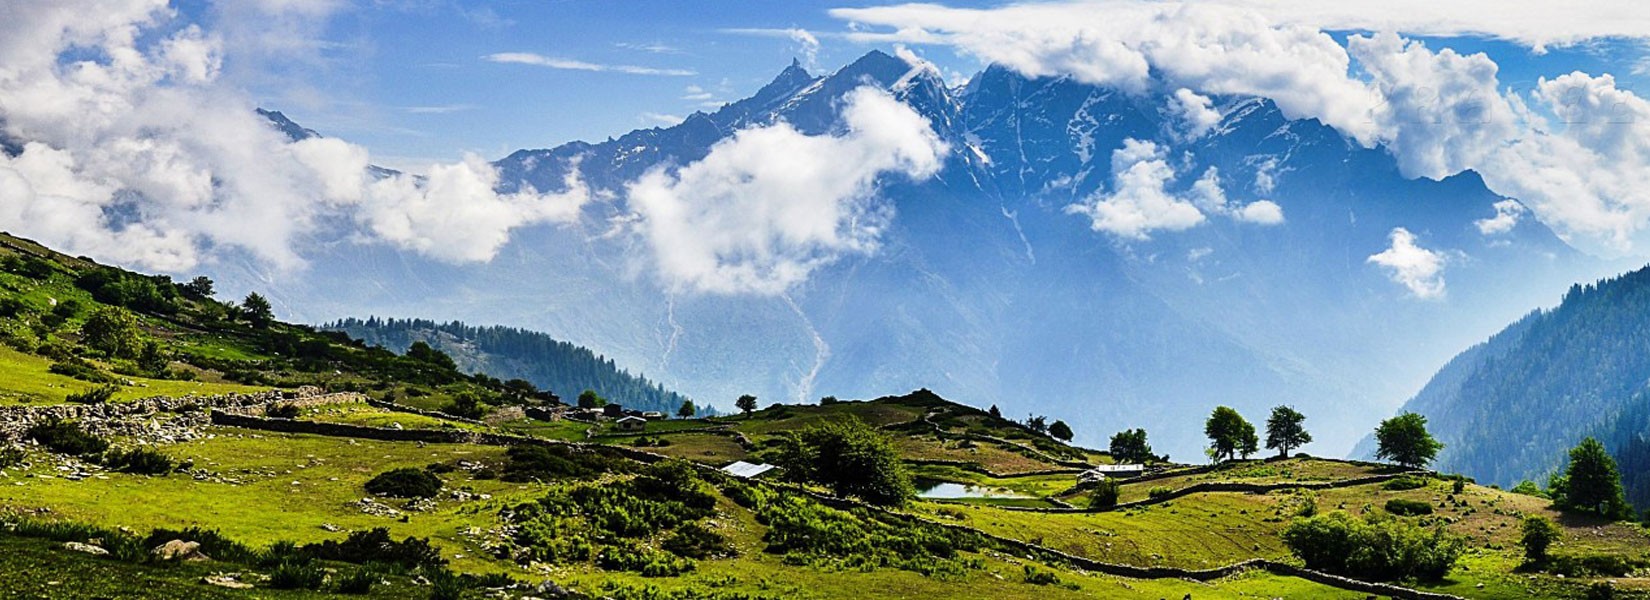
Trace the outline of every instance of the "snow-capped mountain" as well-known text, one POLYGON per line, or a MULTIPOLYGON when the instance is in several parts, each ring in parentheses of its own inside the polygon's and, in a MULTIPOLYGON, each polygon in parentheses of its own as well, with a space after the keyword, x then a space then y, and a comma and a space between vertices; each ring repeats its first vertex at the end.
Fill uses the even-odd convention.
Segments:
MULTIPOLYGON (((997 404, 1007 415, 1046 414, 1072 422, 1080 442, 1098 444, 1123 427, 1146 426, 1157 446, 1184 460, 1200 446, 1202 418, 1217 404, 1232 405, 1256 421, 1269 406, 1289 402, 1306 413, 1320 443, 1309 451, 1339 454, 1413 392, 1449 357, 1578 281, 1607 271, 1529 217, 1486 228, 1503 201, 1470 172, 1440 181, 1406 179, 1384 151, 1363 148, 1316 120, 1289 120, 1267 99, 1215 96, 1204 111, 1214 119, 1189 126, 1171 90, 1135 94, 1059 78, 1031 78, 994 66, 955 87, 922 65, 876 51, 828 76, 814 76, 794 63, 751 97, 669 127, 634 131, 609 141, 520 150, 497 162, 505 188, 562 189, 573 171, 598 194, 575 225, 524 229, 487 265, 459 267, 340 240, 314 256, 302 282, 270 290, 290 314, 313 321, 367 313, 503 324, 534 329, 589 347, 698 400, 726 408, 739 393, 755 393, 766 402, 876 396, 924 387, 975 405, 997 404), (925 118, 948 149, 937 175, 918 181, 887 177, 877 196, 893 215, 875 251, 830 262, 781 296, 673 292, 652 278, 636 237, 621 234, 629 208, 625 187, 657 167, 692 164, 741 129, 783 121, 810 136, 840 129, 844 94, 867 84, 881 88, 925 118), (1198 197, 1205 219, 1195 226, 1135 236, 1096 231, 1091 216, 1069 208, 1118 190, 1118 150, 1147 150, 1173 174, 1169 192, 1198 197), (1392 248, 1399 227, 1443 268, 1421 299, 1369 258, 1392 248)), ((223 267, 215 275, 266 288, 254 271, 223 267)))

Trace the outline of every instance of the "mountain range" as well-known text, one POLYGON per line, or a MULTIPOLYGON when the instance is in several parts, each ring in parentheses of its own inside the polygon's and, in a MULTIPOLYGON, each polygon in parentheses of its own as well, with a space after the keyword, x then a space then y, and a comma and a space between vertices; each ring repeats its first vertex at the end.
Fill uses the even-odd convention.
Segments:
POLYGON ((874 51, 829 75, 814 75, 794 63, 752 96, 670 126, 634 131, 610 140, 517 151, 495 162, 505 189, 563 190, 572 173, 597 193, 573 224, 524 228, 486 265, 451 265, 344 239, 318 241, 301 278, 285 278, 251 262, 222 261, 211 274, 231 287, 267 289, 285 316, 313 322, 370 314, 490 323, 536 330, 597 351, 699 401, 727 407, 740 393, 789 402, 829 395, 866 398, 922 387, 976 406, 998 405, 1006 415, 1067 414, 1080 442, 1099 444, 1117 429, 1146 427, 1157 446, 1183 460, 1199 451, 1201 418, 1217 404, 1234 406, 1254 420, 1276 404, 1292 404, 1306 414, 1319 442, 1308 451, 1341 455, 1452 356, 1537 306, 1551 305, 1570 284, 1610 273, 1613 265, 1575 250, 1532 217, 1485 227, 1497 215, 1523 213, 1470 171, 1441 180, 1407 178, 1385 151, 1363 147, 1315 119, 1291 119, 1265 98, 1216 96, 1208 108, 1218 117, 1192 136, 1176 113, 1175 90, 1123 91, 1059 77, 1032 78, 995 65, 956 85, 918 62, 874 51), (632 212, 626 187, 652 170, 692 164, 740 131, 784 121, 809 136, 843 129, 843 95, 862 86, 879 87, 926 119, 947 148, 939 173, 928 179, 883 178, 875 201, 892 216, 874 252, 842 257, 776 296, 678 291, 649 276, 643 244, 614 230, 632 212), (1230 208, 1269 202, 1281 213, 1257 222, 1216 206, 1199 226, 1130 238, 1096 230, 1091 219, 1069 208, 1118 189, 1115 160, 1120 148, 1149 141, 1175 175, 1168 191, 1185 195, 1210 172, 1230 208), (1372 257, 1406 243, 1438 262, 1419 292, 1372 257))

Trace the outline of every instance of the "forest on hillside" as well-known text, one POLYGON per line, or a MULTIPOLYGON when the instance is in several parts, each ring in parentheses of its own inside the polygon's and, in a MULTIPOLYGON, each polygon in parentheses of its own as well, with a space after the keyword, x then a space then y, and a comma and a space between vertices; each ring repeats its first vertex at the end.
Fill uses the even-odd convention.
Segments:
POLYGON ((543 333, 502 326, 473 326, 457 321, 441 323, 430 320, 370 317, 366 319, 348 318, 324 325, 323 329, 342 331, 369 344, 404 353, 413 342, 422 341, 450 355, 462 370, 471 373, 483 372, 501 379, 521 378, 557 394, 570 403, 584 389, 593 390, 610 401, 640 410, 655 410, 673 414, 688 398, 620 367, 611 359, 578 345, 555 339, 543 333))

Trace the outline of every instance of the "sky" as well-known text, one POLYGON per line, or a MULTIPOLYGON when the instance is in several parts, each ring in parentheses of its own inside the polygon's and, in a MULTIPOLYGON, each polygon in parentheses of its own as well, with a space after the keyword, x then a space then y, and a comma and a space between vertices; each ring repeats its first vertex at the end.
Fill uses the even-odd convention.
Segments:
MULTIPOLYGON (((819 255, 872 250, 877 240, 843 229, 860 217, 871 182, 888 173, 926 177, 927 129, 877 98, 864 97, 867 128, 822 140, 769 126, 738 133, 739 141, 676 178, 641 180, 610 190, 590 190, 574 175, 556 189, 503 193, 491 162, 517 149, 605 139, 748 96, 795 59, 815 73, 831 71, 874 49, 895 53, 960 85, 986 64, 1173 99, 1194 138, 1216 121, 1211 95, 1269 97, 1288 117, 1319 119, 1359 145, 1386 150, 1406 176, 1440 178, 1474 169, 1494 192, 1519 200, 1479 226, 1492 234, 1532 215, 1581 250, 1607 257, 1650 257, 1650 93, 1650 12, 1635 1, 1548 2, 1489 0, 1066 0, 1022 3, 854 4, 793 2, 349 0, 0 0, 0 135, 22 152, 0 153, 0 226, 69 251, 176 274, 230 251, 286 273, 303 269, 305 242, 331 237, 389 246, 453 264, 486 262, 521 228, 571 223, 591 202, 617 202, 659 257, 658 271, 692 273, 675 284, 773 295, 801 282, 819 255), (717 198, 745 193, 742 173, 776 170, 771 144, 837 148, 861 157, 831 194, 753 230, 717 198), (669 264, 695 223, 741 223, 742 231, 717 238, 736 247, 704 249, 694 268, 669 264), (275 134, 251 109, 276 109, 328 137, 294 142, 275 134), (726 256, 749 256, 754 248, 773 278, 741 279, 750 265, 724 264, 726 256), (739 285, 704 285, 703 273, 733 273, 739 285), (368 164, 404 169, 408 175, 369 177, 368 164), (769 246, 769 238, 796 242, 795 248, 769 246)), ((1160 149, 1141 144, 1114 157, 1114 184, 1073 212, 1093 219, 1096 232, 1128 241, 1201 223, 1198 199, 1167 195, 1160 149)), ((1433 290, 1437 253, 1394 231, 1392 251, 1371 258, 1422 297, 1433 290)), ((1282 224, 1275 206, 1256 205, 1246 218, 1282 224)), ((831 164, 787 167, 828 174, 831 164)))

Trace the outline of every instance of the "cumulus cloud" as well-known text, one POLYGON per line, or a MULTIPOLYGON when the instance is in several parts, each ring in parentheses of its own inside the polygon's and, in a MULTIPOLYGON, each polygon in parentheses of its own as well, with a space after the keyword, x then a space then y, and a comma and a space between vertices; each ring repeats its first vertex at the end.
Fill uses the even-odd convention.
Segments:
POLYGON ((1495 212, 1495 216, 1474 221, 1474 224, 1481 234, 1486 236, 1502 234, 1513 230, 1527 210, 1522 204, 1515 200, 1508 199, 1496 202, 1493 206, 1495 212))
POLYGON ((679 76, 692 76, 697 75, 696 71, 684 69, 661 68, 616 64, 603 64, 522 52, 506 52, 486 55, 483 59, 490 62, 509 64, 519 64, 543 67, 554 69, 599 72, 613 72, 636 75, 679 76))
POLYGON ((1437 299, 1445 296, 1446 286, 1443 274, 1446 262, 1443 254, 1419 246, 1415 235, 1400 226, 1389 233, 1390 244, 1389 248, 1368 257, 1366 262, 1382 267, 1392 281, 1405 287, 1413 296, 1423 299, 1437 299))
MULTIPOLYGON (((194 25, 177 24, 163 1, 88 1, 33 4, 9 10, 0 32, 0 134, 21 143, 21 152, 0 158, 0 226, 68 251, 134 266, 170 272, 186 272, 215 251, 239 250, 276 268, 298 268, 304 264, 297 241, 327 225, 356 223, 364 241, 389 243, 450 261, 482 260, 492 256, 512 227, 567 219, 587 195, 581 184, 570 182, 567 193, 542 195, 530 190, 504 197, 493 192, 497 171, 477 159, 433 169, 427 178, 370 171, 366 149, 325 137, 292 142, 255 112, 251 98, 222 79, 220 67, 236 48, 219 36, 194 25)), ((326 2, 274 2, 267 7, 285 17, 328 14, 336 5, 326 2)))
POLYGON ((1242 222, 1273 226, 1283 222, 1282 208, 1271 201, 1263 200, 1239 206, 1227 198, 1217 169, 1211 166, 1181 193, 1170 190, 1178 175, 1168 160, 1165 148, 1153 142, 1129 138, 1111 156, 1112 185, 1109 191, 1101 190, 1086 200, 1067 206, 1066 212, 1090 217, 1092 229, 1130 240, 1147 240, 1156 231, 1181 231, 1203 224, 1207 215, 1220 215, 1242 222))
POLYGON ((1173 94, 1168 110, 1177 120, 1181 129, 1180 133, 1188 139, 1201 138, 1213 129, 1220 122, 1221 114, 1213 108, 1211 99, 1185 88, 1180 88, 1173 94))
MULTIPOLYGON (((1220 93, 1271 98, 1288 118, 1316 118, 1366 147, 1384 147, 1407 177, 1443 178, 1473 169, 1498 194, 1519 199, 1537 218, 1579 249, 1610 257, 1643 252, 1650 234, 1650 118, 1650 102, 1619 87, 1611 76, 1576 73, 1543 80, 1527 93, 1503 89, 1496 63, 1486 55, 1433 49, 1390 32, 1436 35, 1481 35, 1511 40, 1538 48, 1606 37, 1650 37, 1650 19, 1639 18, 1629 5, 1604 5, 1585 10, 1567 6, 1470 0, 1439 7, 1419 0, 1323 2, 1304 0, 1170 1, 1094 0, 1013 4, 991 9, 959 9, 925 3, 833 10, 832 16, 851 22, 845 37, 863 42, 940 44, 1031 76, 1062 75, 1131 92, 1172 93, 1169 111, 1184 124, 1179 136, 1194 135, 1209 116, 1199 98, 1220 93), (1389 32, 1350 36, 1343 47, 1323 29, 1389 32)), ((1277 169, 1257 172, 1254 188, 1270 195, 1277 169)), ((1270 218, 1270 208, 1260 204, 1250 211, 1258 219, 1270 218)))
POLYGON ((848 255, 874 252, 893 209, 875 202, 877 183, 886 174, 922 180, 939 172, 946 149, 925 118, 880 90, 862 86, 843 97, 844 130, 833 134, 806 136, 784 122, 742 130, 713 146, 705 159, 677 168, 657 167, 626 188, 630 205, 636 214, 636 228, 647 244, 662 282, 676 289, 717 294, 748 293, 778 295, 807 278, 814 270, 848 255))

